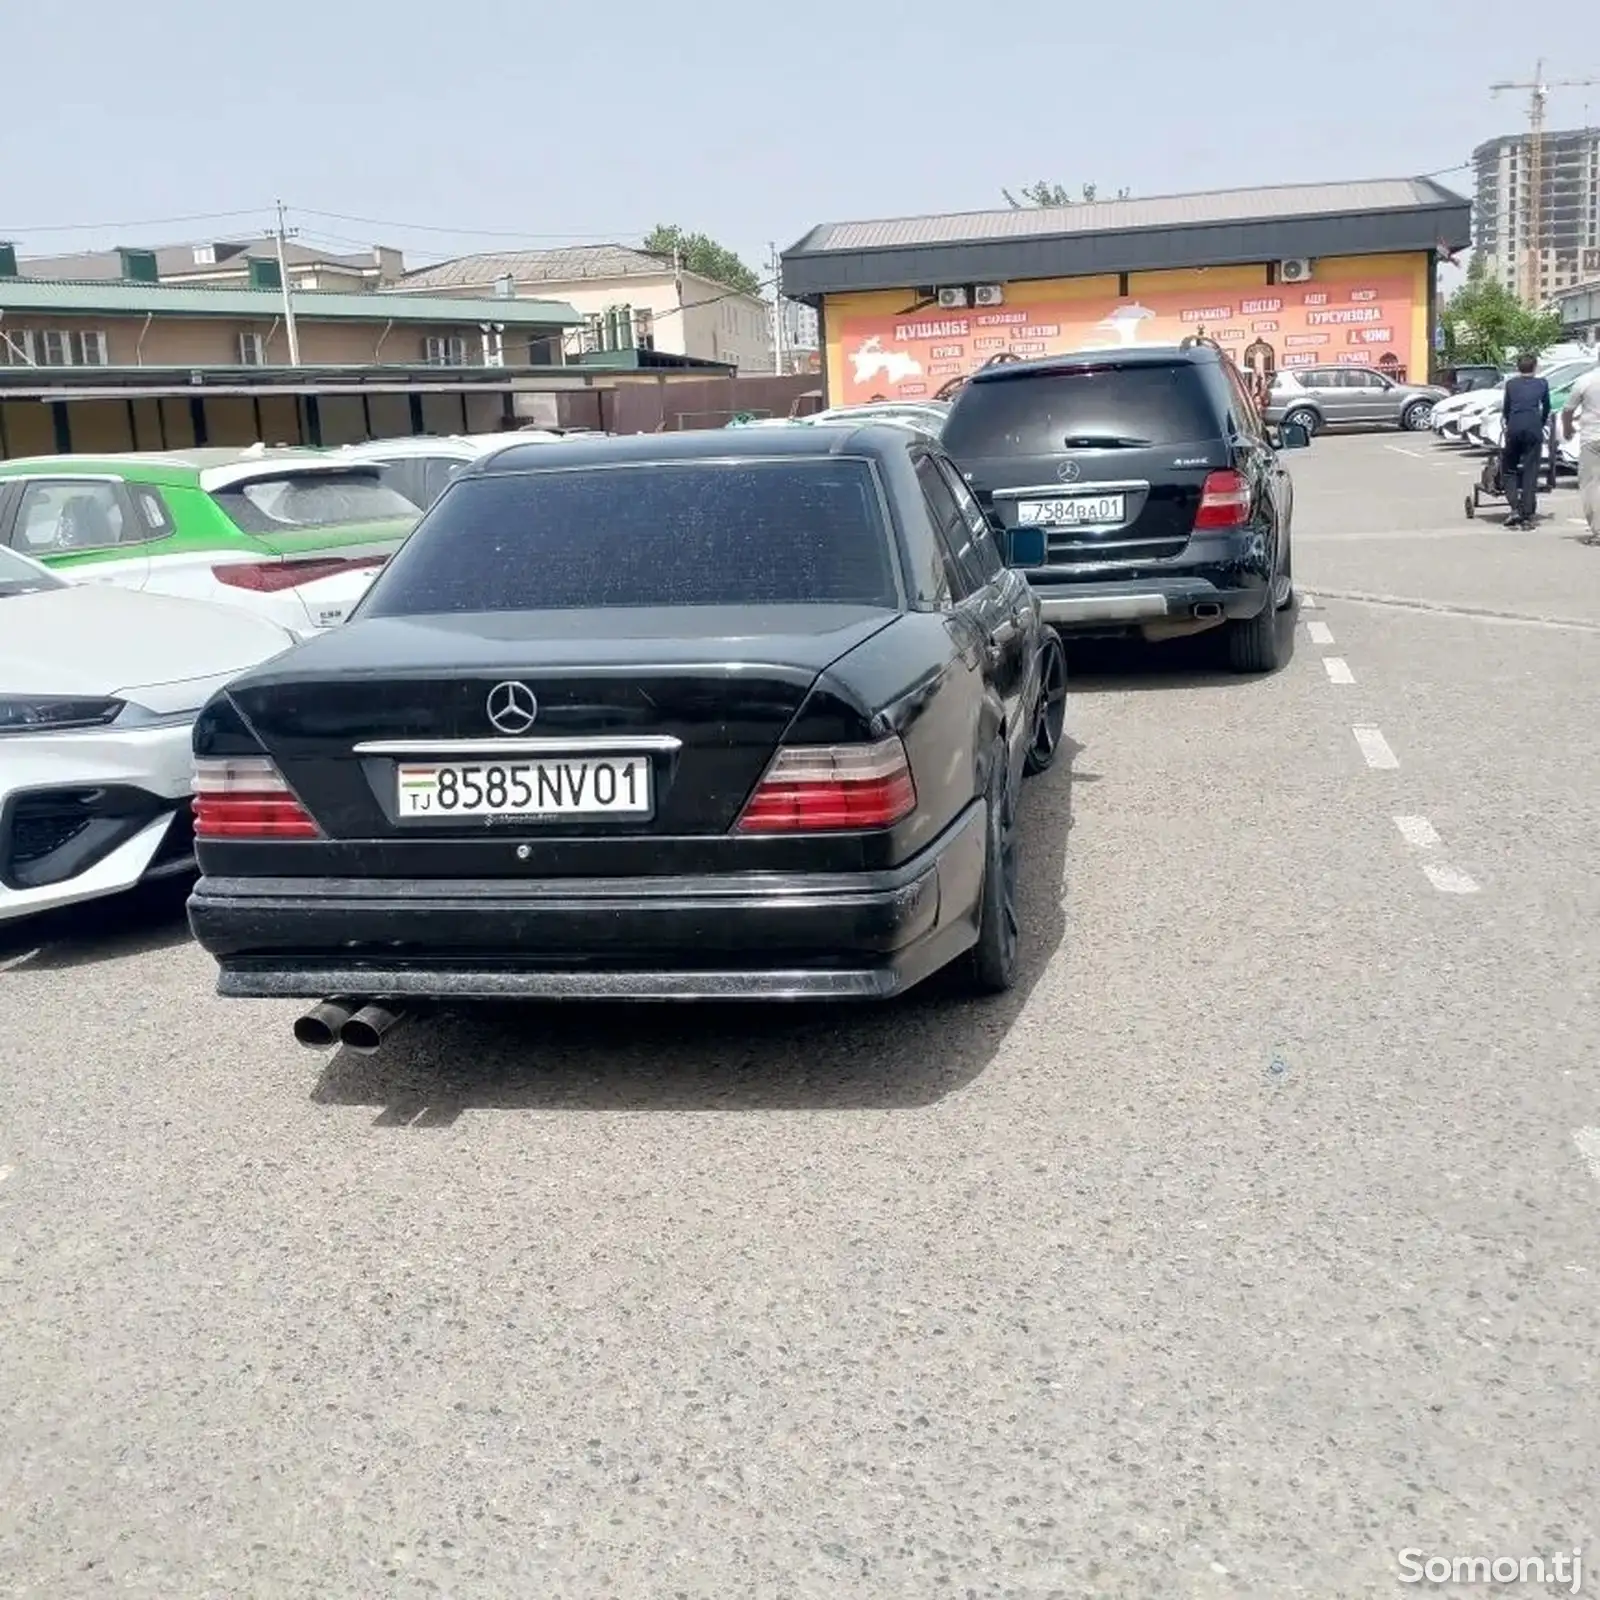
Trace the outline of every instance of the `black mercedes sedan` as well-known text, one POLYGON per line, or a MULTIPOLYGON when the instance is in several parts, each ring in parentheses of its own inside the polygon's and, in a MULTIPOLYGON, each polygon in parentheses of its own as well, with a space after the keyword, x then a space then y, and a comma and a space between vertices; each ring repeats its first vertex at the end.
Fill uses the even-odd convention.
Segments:
POLYGON ((188 906, 194 934, 219 963, 221 995, 323 999, 296 1030, 304 1042, 374 1048, 383 1031, 417 1002, 509 998, 878 998, 898 993, 960 957, 979 991, 1004 991, 1018 970, 1018 783, 1051 765, 1064 729, 1066 660, 1025 579, 1001 562, 990 521, 936 443, 902 427, 846 425, 512 444, 457 477, 373 583, 349 621, 237 679, 206 706, 195 727, 195 824, 201 876, 188 906))

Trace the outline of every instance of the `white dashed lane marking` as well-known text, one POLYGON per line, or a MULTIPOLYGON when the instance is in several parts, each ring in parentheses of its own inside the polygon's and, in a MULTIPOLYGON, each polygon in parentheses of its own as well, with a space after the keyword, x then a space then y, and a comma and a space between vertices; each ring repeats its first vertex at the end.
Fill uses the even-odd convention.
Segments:
MULTIPOLYGON (((1423 860, 1422 870, 1434 888, 1440 892, 1454 894, 1470 894, 1479 892, 1480 886, 1468 875, 1438 859, 1423 860)), ((1396 816, 1393 820, 1405 841, 1424 855, 1436 857, 1442 849, 1442 839, 1427 818, 1419 816, 1396 816)))
POLYGON ((1573 1134, 1574 1141, 1595 1180, 1600 1182, 1600 1128, 1590 1127, 1575 1130, 1573 1134))
POLYGON ((1442 840, 1427 818, 1417 816, 1396 816, 1394 820, 1400 832, 1407 842, 1416 848, 1424 850, 1434 850, 1442 847, 1442 840))
POLYGON ((1307 634, 1312 643, 1320 645, 1329 645, 1334 642, 1332 631, 1328 624, 1315 620, 1307 623, 1307 634))
POLYGON ((1355 726, 1352 731, 1358 745, 1369 768, 1384 770, 1398 769, 1399 762, 1380 730, 1374 726, 1355 726))
POLYGON ((1324 657, 1323 664, 1330 683, 1338 685, 1352 685, 1355 681, 1353 673, 1345 659, 1337 657, 1324 657))
POLYGON ((1443 893, 1470 894, 1479 892, 1479 885, 1468 875, 1443 863, 1424 863, 1423 870, 1433 887, 1443 893))

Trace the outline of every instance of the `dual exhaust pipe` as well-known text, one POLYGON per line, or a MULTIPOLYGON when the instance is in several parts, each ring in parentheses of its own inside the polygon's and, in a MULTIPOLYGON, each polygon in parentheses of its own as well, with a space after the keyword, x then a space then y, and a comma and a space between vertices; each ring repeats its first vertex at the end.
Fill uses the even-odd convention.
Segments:
POLYGON ((388 1033, 406 1019, 408 1012, 376 1001, 363 1003, 359 998, 326 1000, 295 1021, 293 1032, 296 1041, 307 1048, 325 1050, 341 1045, 359 1054, 375 1054, 388 1033))

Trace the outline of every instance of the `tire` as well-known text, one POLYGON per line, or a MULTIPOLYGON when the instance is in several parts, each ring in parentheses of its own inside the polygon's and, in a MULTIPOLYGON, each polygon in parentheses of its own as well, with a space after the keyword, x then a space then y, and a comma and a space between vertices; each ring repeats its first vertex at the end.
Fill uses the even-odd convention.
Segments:
POLYGON ((1281 613, 1270 600, 1255 617, 1232 621, 1225 625, 1225 643, 1228 665, 1234 672, 1244 674, 1268 674, 1278 670, 1284 663, 1285 654, 1283 641, 1279 629, 1281 613))
POLYGON ((1425 400, 1417 400, 1408 404, 1402 413, 1399 426, 1404 431, 1421 431, 1431 426, 1433 408, 1431 403, 1425 400))
POLYGON ((1304 427, 1309 435, 1314 437, 1321 429, 1321 419, 1316 411, 1305 407, 1297 407, 1286 414, 1283 420, 1283 426, 1296 425, 1304 427))
POLYGON ((979 912, 978 939, 969 956, 969 980, 976 993, 994 996, 1010 990, 1016 982, 1020 941, 1018 894, 1016 797, 1009 777, 1006 747, 1003 742, 995 747, 988 791, 984 870, 979 912))
POLYGON ((1293 581, 1292 564, 1292 540, 1286 540, 1283 566, 1281 577, 1287 580, 1284 596, 1278 603, 1276 608, 1279 614, 1293 610, 1298 600, 1293 581))
POLYGON ((1034 725, 1025 760, 1025 773, 1029 776, 1041 775, 1053 766, 1065 728, 1067 681, 1067 666, 1064 646, 1060 634, 1050 627, 1042 652, 1039 698, 1036 704, 1034 725))

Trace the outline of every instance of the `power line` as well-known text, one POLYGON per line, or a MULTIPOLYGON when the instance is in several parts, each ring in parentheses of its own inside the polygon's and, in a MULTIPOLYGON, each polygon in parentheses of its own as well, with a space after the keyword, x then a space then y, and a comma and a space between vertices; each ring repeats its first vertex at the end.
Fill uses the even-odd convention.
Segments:
POLYGON ((374 227, 392 228, 400 231, 429 233, 467 238, 498 238, 510 240, 608 240, 642 237, 651 229, 632 227, 604 232, 542 234, 500 229, 484 229, 404 222, 393 219, 374 218, 296 206, 297 213, 307 216, 374 227))
POLYGON ((268 212, 267 206, 245 210, 136 220, 69 224, 65 225, 36 225, 15 227, 11 231, 20 234, 53 234, 79 232, 93 232, 175 225, 188 222, 228 220, 244 217, 260 217, 268 212))

